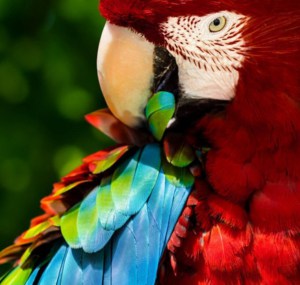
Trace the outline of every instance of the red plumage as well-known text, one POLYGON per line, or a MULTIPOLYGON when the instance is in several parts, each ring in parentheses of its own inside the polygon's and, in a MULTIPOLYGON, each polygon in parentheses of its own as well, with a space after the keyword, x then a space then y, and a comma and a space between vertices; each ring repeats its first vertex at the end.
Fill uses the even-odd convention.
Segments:
POLYGON ((194 145, 201 144, 197 141, 201 132, 211 144, 211 149, 207 155, 204 167, 207 176, 205 182, 198 178, 192 202, 188 201, 186 208, 178 222, 168 246, 170 259, 166 256, 161 266, 160 281, 164 284, 300 284, 300 91, 299 67, 300 63, 300 1, 294 0, 213 0, 209 1, 195 0, 178 1, 148 0, 102 0, 101 12, 108 20, 116 24, 129 27, 145 35, 147 39, 164 47, 164 40, 158 26, 170 16, 201 15, 226 10, 246 15, 250 19, 242 33, 246 43, 245 62, 239 71, 240 75, 235 97, 222 116, 208 115, 198 121, 197 125, 189 130, 187 134, 194 145))

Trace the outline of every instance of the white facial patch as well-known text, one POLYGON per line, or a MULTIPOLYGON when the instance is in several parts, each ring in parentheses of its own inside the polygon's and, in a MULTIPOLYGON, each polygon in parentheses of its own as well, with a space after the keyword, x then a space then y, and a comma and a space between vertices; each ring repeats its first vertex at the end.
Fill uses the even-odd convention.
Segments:
POLYGON ((170 17, 166 22, 161 25, 161 30, 167 43, 167 49, 176 59, 179 70, 179 80, 186 96, 197 98, 207 98, 231 100, 234 96, 237 83, 239 79, 239 70, 244 60, 245 44, 241 32, 247 21, 245 16, 226 11, 215 13, 200 17, 196 16, 174 17, 170 17), (225 19, 225 24, 223 28, 218 31, 212 32, 210 28, 215 22, 217 26, 220 18, 225 19))

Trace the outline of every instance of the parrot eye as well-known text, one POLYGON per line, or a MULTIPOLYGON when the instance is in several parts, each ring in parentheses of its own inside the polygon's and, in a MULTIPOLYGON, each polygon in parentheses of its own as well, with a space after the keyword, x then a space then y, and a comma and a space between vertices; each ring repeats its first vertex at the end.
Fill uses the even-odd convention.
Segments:
POLYGON ((222 17, 219 17, 215 19, 210 23, 209 28, 210 32, 214 33, 223 30, 226 25, 227 21, 227 20, 224 16, 220 16, 222 17))

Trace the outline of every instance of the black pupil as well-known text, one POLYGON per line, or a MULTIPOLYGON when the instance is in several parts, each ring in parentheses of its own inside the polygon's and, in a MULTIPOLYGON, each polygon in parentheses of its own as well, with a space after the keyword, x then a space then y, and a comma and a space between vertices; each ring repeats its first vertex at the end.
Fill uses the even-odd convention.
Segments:
POLYGON ((213 23, 215 26, 219 26, 221 23, 220 19, 218 18, 214 20, 213 23))

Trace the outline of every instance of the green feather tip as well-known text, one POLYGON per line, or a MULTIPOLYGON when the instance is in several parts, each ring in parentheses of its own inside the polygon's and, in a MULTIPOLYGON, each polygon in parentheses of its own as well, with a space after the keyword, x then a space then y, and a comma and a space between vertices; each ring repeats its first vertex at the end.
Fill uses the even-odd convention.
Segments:
POLYGON ((165 91, 161 91, 154 94, 149 100, 145 110, 145 114, 148 121, 150 131, 155 138, 159 141, 161 140, 167 127, 169 122, 173 116, 175 112, 175 99, 173 94, 165 91))
POLYGON ((181 167, 176 167, 166 161, 163 161, 162 165, 163 171, 166 177, 166 178, 169 182, 177 187, 191 187, 194 183, 195 180, 188 167, 180 168, 181 167))
POLYGON ((62 234, 65 239, 70 246, 74 248, 80 248, 81 245, 78 232, 77 222, 80 205, 80 203, 70 209, 67 213, 62 216, 61 223, 61 228, 62 234))
POLYGON ((1 283, 1 285, 5 285, 20 284, 25 284, 29 277, 32 271, 32 269, 31 267, 24 269, 18 266, 14 269, 9 274, 1 283))

